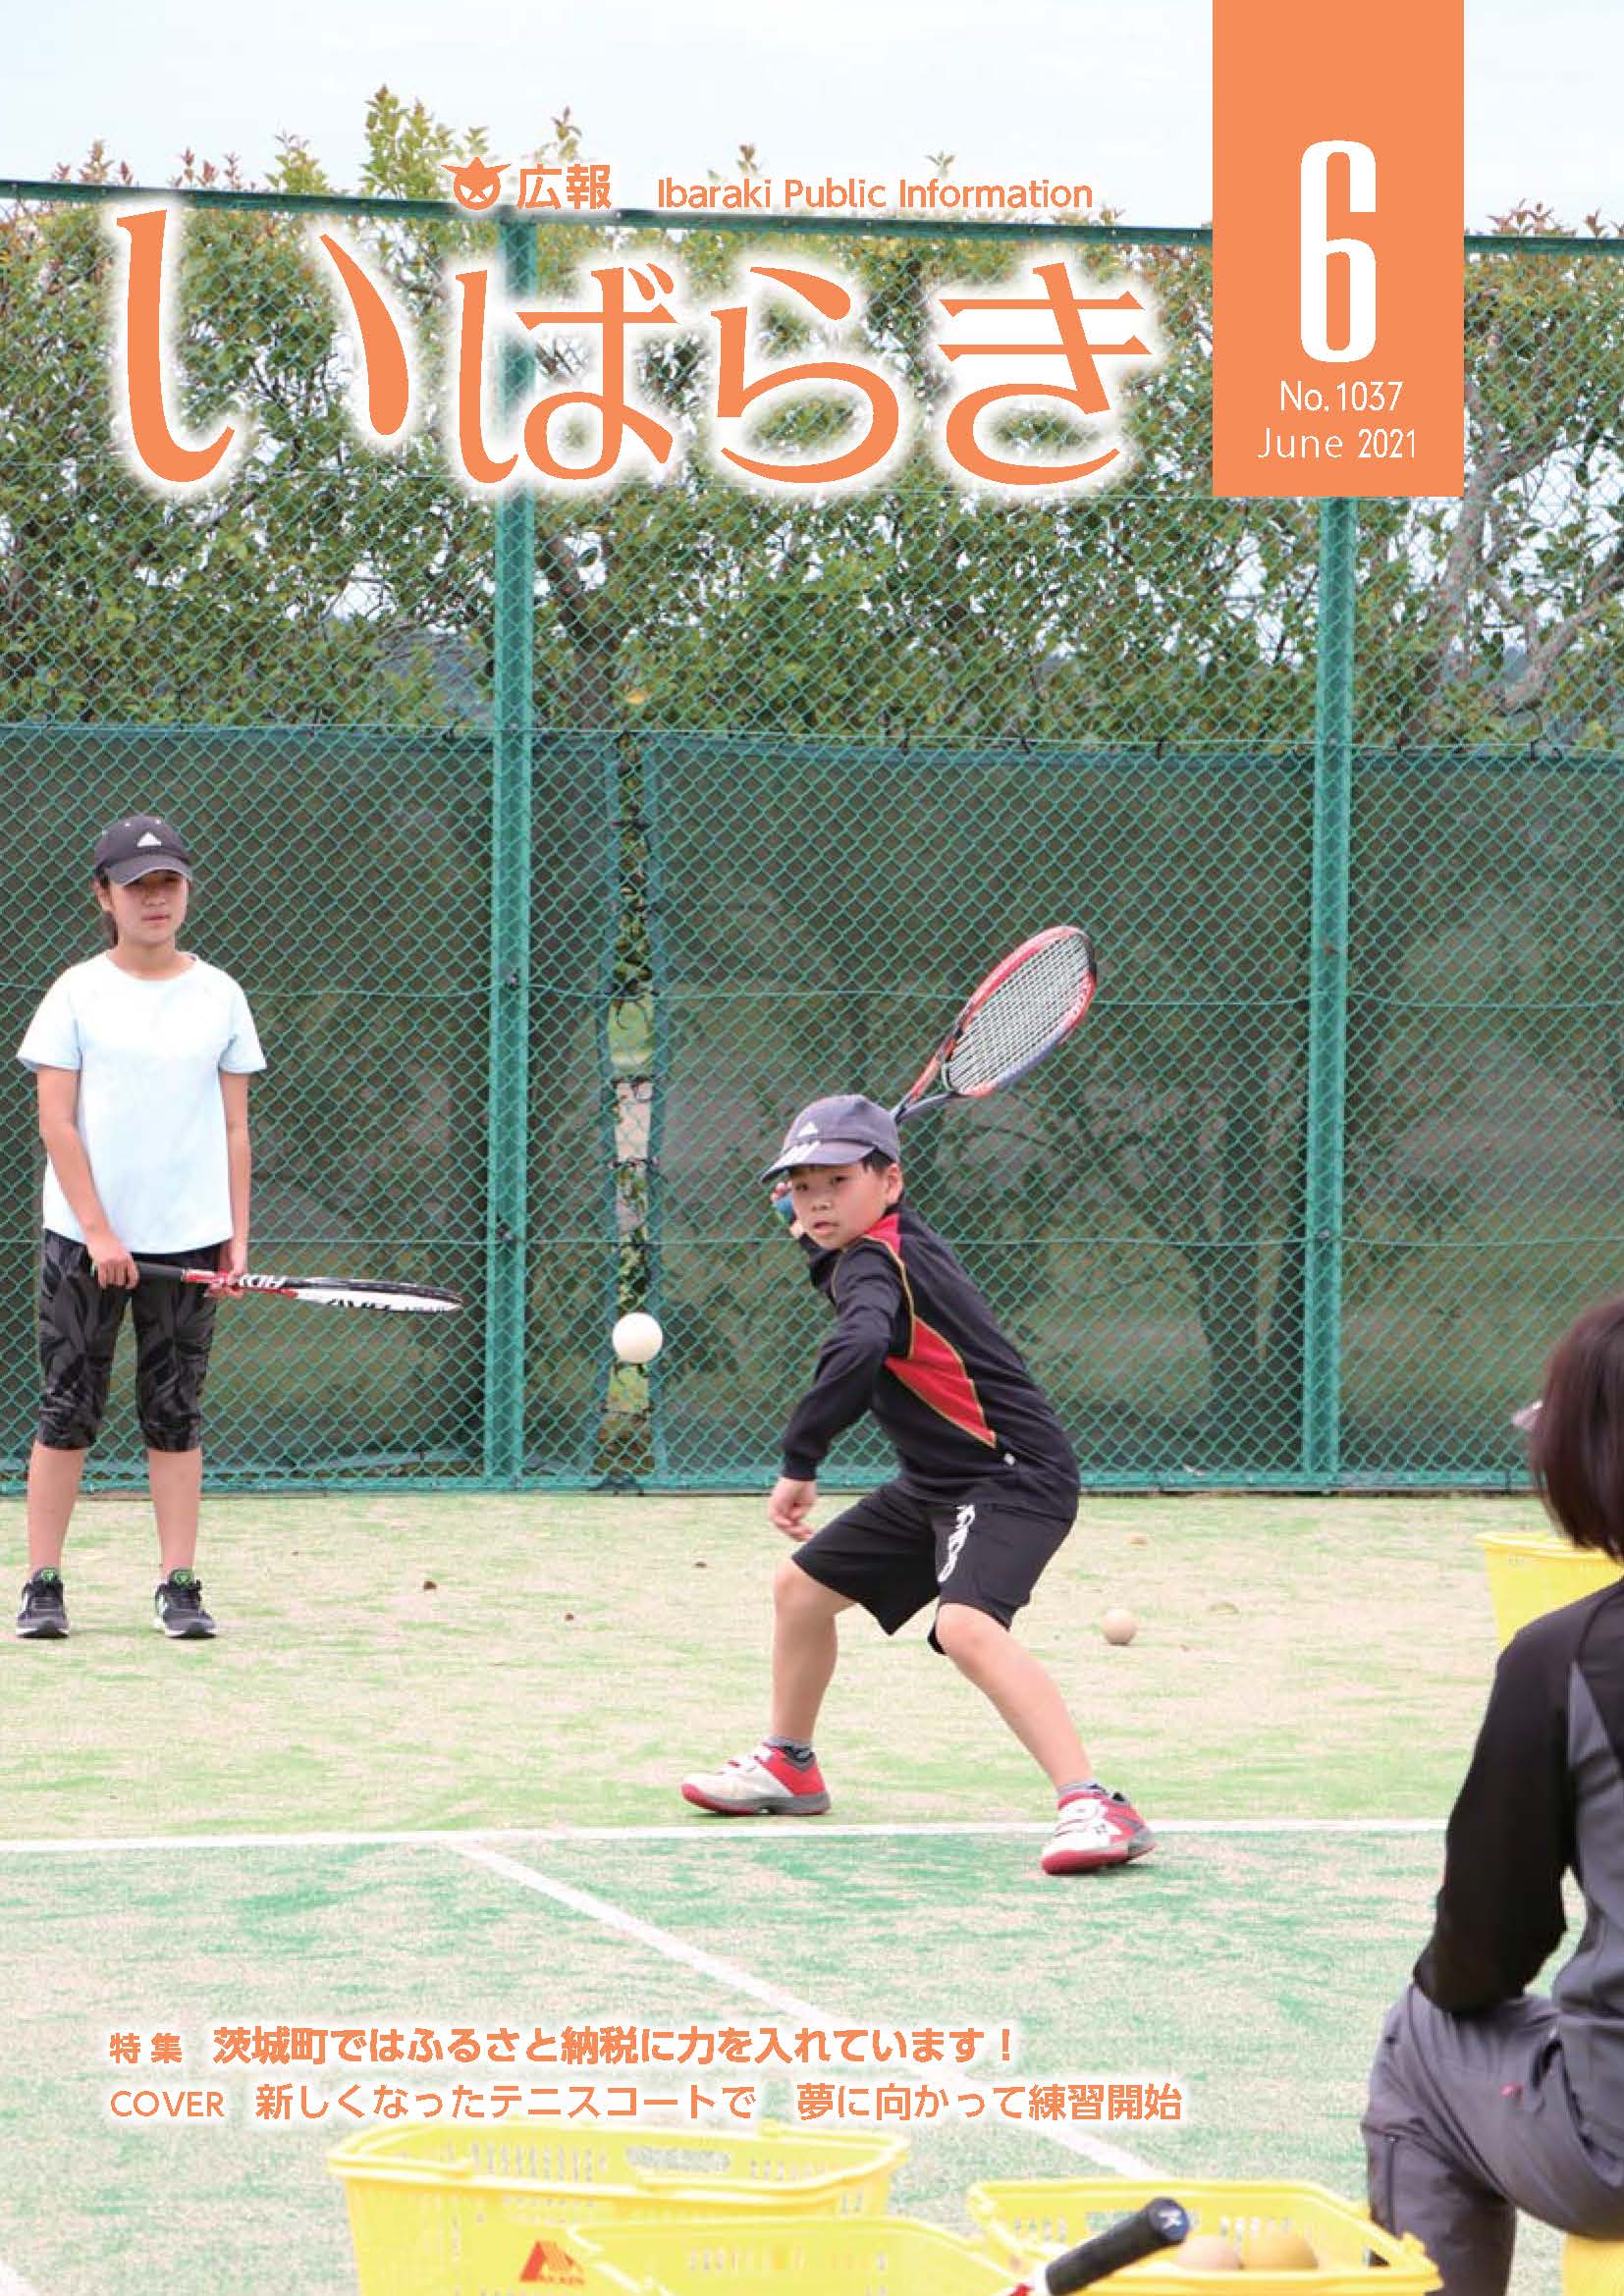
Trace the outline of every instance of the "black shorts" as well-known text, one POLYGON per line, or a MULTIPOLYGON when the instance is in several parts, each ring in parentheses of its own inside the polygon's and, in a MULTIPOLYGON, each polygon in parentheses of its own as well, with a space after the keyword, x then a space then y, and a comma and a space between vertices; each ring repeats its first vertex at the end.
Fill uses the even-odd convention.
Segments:
POLYGON ((1005 1627, 1029 1600, 1040 1575, 1073 1525, 1074 1505, 1062 1513, 1028 1512, 1011 1505, 1006 1482, 970 1485, 956 1502, 929 1502, 894 1480, 862 1499, 795 1548, 793 1559, 818 1582, 859 1603, 890 1635, 932 1601, 956 1603, 989 1615, 1005 1627))
MULTIPOLYGON (((215 1300, 202 1286, 145 1279, 134 1289, 98 1285, 90 1256, 83 1245, 47 1230, 41 1268, 38 1326, 43 1388, 37 1439, 48 1448, 85 1450, 94 1442, 104 1415, 119 1331, 129 1303, 135 1331, 137 1414, 147 1447, 165 1453, 197 1449, 201 1433, 200 1404, 214 1323, 215 1300)), ((171 1263, 213 1269, 218 1264, 219 1246, 163 1254, 171 1263)))

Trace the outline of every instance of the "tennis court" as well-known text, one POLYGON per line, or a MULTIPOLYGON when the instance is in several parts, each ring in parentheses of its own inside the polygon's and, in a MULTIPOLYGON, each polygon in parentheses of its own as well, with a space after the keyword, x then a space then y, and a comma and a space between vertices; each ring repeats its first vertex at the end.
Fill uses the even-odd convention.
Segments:
MULTIPOLYGON (((1380 2015, 1426 1936, 1446 1810, 1480 1712, 1495 1645, 1475 1533, 1532 1521, 1526 1500, 1096 1499, 1030 1612, 1030 1641, 1067 1688, 1103 1776, 1121 1781, 1165 1835, 1158 1857, 1114 1876, 1058 1884, 1037 1873, 1046 1795, 976 1696, 910 1632, 894 1647, 861 1625, 849 1633, 821 1746, 838 1806, 828 1821, 725 1825, 683 1815, 673 1778, 758 1730, 774 1537, 750 1500, 582 1497, 220 1500, 208 1541, 219 1642, 172 1646, 146 1629, 148 1525, 132 1500, 86 1502, 69 1551, 72 1639, 0 1648, 8 1757, 0 1791, 6 2081, 0 2091, 0 2262, 39 2296, 106 2288, 330 2296, 354 2286, 342 2195, 322 2161, 383 2086, 427 2094, 553 2091, 560 2113, 623 2114, 631 2089, 720 2128, 738 2090, 786 2116, 805 2083, 946 2098, 887 2126, 912 2145, 893 2197, 906 2211, 965 2229, 961 2194, 977 2179, 1054 2173, 1311 2177, 1357 2197, 1362 2083, 1380 2015), (220 2031, 374 2031, 517 2033, 516 2063, 437 2061, 216 2061, 220 2031), (745 2030, 764 2061, 628 2065, 524 2062, 528 2045, 566 2029, 745 2030), (900 2061, 785 2062, 763 2039, 825 2027, 904 2044, 900 2061), (219 2095, 214 2117, 115 2119, 108 2101, 120 2090, 219 2095), (1032 2117, 1034 2091, 1101 2087, 1099 2117, 1032 2117), (911 2062, 917 2034, 981 2032, 975 2062, 911 2062), (1180 2117, 1110 2115, 1111 2090, 1178 2092, 1180 2117), (1139 1639, 1110 1649, 1094 1626, 1110 1601, 1139 1613, 1139 1639), (139 2063, 112 2059, 112 2035, 139 2036, 139 2063), (154 2035, 178 2038, 182 2061, 150 2061, 154 2035), (287 2118, 259 2117, 260 2095, 283 2087, 287 2118)), ((1554 2296, 1557 2242, 1534 2225, 1521 2242, 1518 2296, 1554 2296)))

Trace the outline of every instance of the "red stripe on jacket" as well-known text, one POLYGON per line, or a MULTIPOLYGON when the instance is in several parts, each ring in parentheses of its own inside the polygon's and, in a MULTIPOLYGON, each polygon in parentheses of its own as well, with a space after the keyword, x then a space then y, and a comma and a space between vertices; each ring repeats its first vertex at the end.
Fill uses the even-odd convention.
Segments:
POLYGON ((899 1217, 893 1209, 866 1233, 864 1240, 879 1242, 894 1258, 901 1274, 909 1310, 910 1342, 906 1356, 888 1356, 885 1365, 898 1381, 947 1420, 989 1448, 996 1448, 998 1439, 985 1416, 978 1392, 956 1348, 917 1314, 901 1250, 899 1217))

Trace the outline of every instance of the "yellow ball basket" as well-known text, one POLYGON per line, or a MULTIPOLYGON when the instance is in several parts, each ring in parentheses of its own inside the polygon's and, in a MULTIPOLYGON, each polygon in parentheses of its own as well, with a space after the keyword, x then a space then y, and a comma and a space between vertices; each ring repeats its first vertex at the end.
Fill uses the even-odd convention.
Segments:
POLYGON ((794 2219, 733 2216, 638 2227, 597 2223, 570 2233, 589 2270, 588 2296, 1009 2296, 1010 2272, 982 2248, 940 2228, 898 2216, 794 2219))
MULTIPOLYGON (((1396 2237, 1380 2228, 1356 2208, 1315 2184, 1239 2181, 1189 2181, 1170 2175, 1157 2182, 1115 2178, 1078 2181, 1042 2179, 981 2183, 971 2188, 966 2200, 972 2217, 1017 2270, 1030 2270, 1063 2249, 1078 2244, 1164 2192, 1186 2208, 1195 2233, 1220 2235, 1236 2244, 1245 2263, 1248 2246, 1261 2232, 1290 2228, 1306 2238, 1318 2258, 1317 2269, 1247 2269, 1239 2284, 1251 2296, 1425 2296, 1442 2283, 1414 2236, 1396 2237)), ((1101 2287, 1142 2287, 1143 2296, 1211 2296, 1237 2283, 1233 2271, 1182 2269, 1172 2249, 1110 2276, 1101 2287)))
POLYGON ((1624 2296, 1624 2242, 1601 2242, 1571 2235, 1565 2240, 1562 2257, 1561 2284, 1563 2296, 1624 2296))
POLYGON ((360 2131, 334 2150, 326 2163, 346 2188, 360 2296, 537 2296, 538 2289, 586 2287, 565 2227, 720 2216, 858 2217, 883 2211, 907 2142, 852 2132, 814 2134, 767 2123, 739 2133, 649 2127, 632 2121, 618 2129, 561 2126, 557 2120, 514 2119, 479 2127, 420 2123, 360 2131))
POLYGON ((1577 1548, 1556 1535, 1537 1532, 1517 1533, 1492 1532, 1481 1534, 1497 1635, 1502 1646, 1535 1618, 1579 1600, 1618 1581, 1622 1568, 1607 1556, 1577 1548))

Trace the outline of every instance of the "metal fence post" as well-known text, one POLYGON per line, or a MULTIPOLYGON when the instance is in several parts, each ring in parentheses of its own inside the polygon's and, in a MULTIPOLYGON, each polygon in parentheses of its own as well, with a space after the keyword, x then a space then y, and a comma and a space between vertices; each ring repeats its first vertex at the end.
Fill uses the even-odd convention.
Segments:
MULTIPOLYGON (((495 506, 495 564, 490 945, 491 959, 487 1157, 487 1270, 483 1467, 486 1482, 514 1485, 521 1478, 524 1447, 528 1080, 535 523, 533 496, 521 486, 506 494, 495 506)), ((536 275, 535 227, 509 218, 499 226, 505 285, 510 297, 533 293, 536 275)), ((531 367, 521 348, 505 351, 502 378, 505 403, 517 400, 531 367)))
POLYGON ((1321 508, 1306 1122, 1303 1470, 1314 1479, 1334 1482, 1340 1473, 1341 1299, 1351 788, 1357 510, 1354 501, 1326 500, 1321 508))

